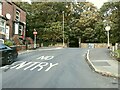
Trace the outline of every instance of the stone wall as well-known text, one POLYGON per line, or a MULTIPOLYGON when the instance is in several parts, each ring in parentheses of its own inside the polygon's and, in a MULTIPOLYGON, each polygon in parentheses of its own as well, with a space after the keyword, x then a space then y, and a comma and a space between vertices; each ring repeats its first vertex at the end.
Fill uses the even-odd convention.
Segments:
MULTIPOLYGON (((81 48, 107 48, 107 43, 81 43, 81 48)), ((112 44, 109 45, 112 46, 112 44)))
MULTIPOLYGON (((80 47, 83 48, 107 48, 107 43, 81 43, 80 47)), ((63 43, 57 43, 53 45, 54 44, 51 44, 46 47, 63 47, 63 43)), ((68 43, 65 43, 65 47, 70 47, 66 44, 68 43)), ((41 43, 41 47, 44 47, 43 43, 42 45, 41 43)), ((110 44, 111 46, 113 45, 111 44, 110 44)))
POLYGON ((88 43, 81 43, 80 47, 81 45, 81 48, 88 48, 88 43))
POLYGON ((94 43, 95 47, 94 45, 94 48, 107 48, 108 44, 107 46, 107 43, 94 43))

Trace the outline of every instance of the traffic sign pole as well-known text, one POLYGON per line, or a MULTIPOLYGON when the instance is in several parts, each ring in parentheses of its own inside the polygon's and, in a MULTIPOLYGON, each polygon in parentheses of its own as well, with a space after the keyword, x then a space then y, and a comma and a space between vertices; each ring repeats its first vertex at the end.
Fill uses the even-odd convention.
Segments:
POLYGON ((36 48, 36 35, 34 35, 34 48, 36 48))
POLYGON ((36 37, 37 33, 35 29, 34 28, 34 33, 33 31, 34 37, 34 48, 36 48, 36 37))

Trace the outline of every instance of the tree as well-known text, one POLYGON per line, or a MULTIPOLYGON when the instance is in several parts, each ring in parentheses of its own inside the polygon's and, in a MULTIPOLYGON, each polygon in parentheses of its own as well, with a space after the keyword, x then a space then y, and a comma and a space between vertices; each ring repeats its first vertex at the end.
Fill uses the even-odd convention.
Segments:
POLYGON ((56 41, 54 42, 58 41, 62 41, 62 27, 61 22, 57 21, 59 22, 52 22, 50 26, 51 27, 45 28, 43 36, 44 41, 45 40, 47 40, 56 41))
POLYGON ((101 14, 103 17, 104 21, 107 21, 105 22, 104 23, 104 28, 106 25, 110 25, 111 26, 110 35, 110 42, 113 43, 120 43, 120 37, 119 39, 120 32, 119 27, 120 29, 120 1, 118 2, 108 2, 104 4, 100 10, 101 14))
POLYGON ((89 41, 90 42, 94 42, 95 34, 96 31, 94 30, 95 28, 95 22, 97 22, 99 17, 99 14, 96 7, 95 8, 93 4, 86 2, 81 2, 77 4, 71 3, 66 3, 58 2, 60 3, 54 2, 44 2, 40 3, 34 2, 30 5, 22 2, 17 4, 19 5, 26 10, 27 14, 27 30, 29 30, 28 36, 33 36, 32 31, 33 33, 34 28, 36 29, 38 33, 37 38, 41 39, 57 41, 61 41, 62 43, 62 32, 60 28, 62 28, 63 19, 62 12, 64 11, 65 18, 64 22, 65 28, 65 40, 66 42, 69 36, 78 37, 82 37, 82 40, 85 42, 89 41), (90 33, 93 32, 95 33, 90 33), (87 36, 88 35, 90 36, 87 36))
POLYGON ((95 27, 95 23, 98 21, 99 17, 99 13, 97 9, 92 3, 86 2, 81 2, 77 4, 74 8, 74 15, 73 13, 74 19, 75 17, 73 24, 74 22, 74 27, 76 27, 75 30, 76 34, 80 37, 81 37, 83 42, 94 42, 95 30, 94 31, 95 27))
MULTIPOLYGON (((38 38, 43 38, 40 36, 45 36, 43 35, 42 34, 47 31, 43 31, 47 29, 45 28, 49 28, 51 27, 51 23, 62 20, 62 12, 63 8, 60 9, 61 6, 63 6, 63 3, 58 3, 60 4, 52 2, 47 2, 41 3, 33 2, 31 5, 27 3, 23 2, 17 2, 17 4, 25 10, 27 14, 27 22, 26 20, 27 24, 27 28, 28 32, 27 36, 32 36, 33 39, 33 35, 32 33, 34 29, 36 29, 38 33, 38 38), (60 14, 61 12, 61 16, 60 14)), ((49 30, 51 30, 50 28, 49 30)), ((49 36, 48 34, 47 36, 49 36)))

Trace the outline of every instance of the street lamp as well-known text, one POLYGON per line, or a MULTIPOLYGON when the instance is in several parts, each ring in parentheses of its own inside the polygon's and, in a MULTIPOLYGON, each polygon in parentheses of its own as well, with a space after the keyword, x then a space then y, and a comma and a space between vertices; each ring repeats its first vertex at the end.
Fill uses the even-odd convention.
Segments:
POLYGON ((64 11, 62 12, 63 16, 63 48, 65 44, 64 40, 65 42, 64 37, 64 11))
POLYGON ((109 32, 111 27, 110 26, 106 26, 105 29, 107 31, 108 43, 108 50, 110 48, 109 37, 109 32))

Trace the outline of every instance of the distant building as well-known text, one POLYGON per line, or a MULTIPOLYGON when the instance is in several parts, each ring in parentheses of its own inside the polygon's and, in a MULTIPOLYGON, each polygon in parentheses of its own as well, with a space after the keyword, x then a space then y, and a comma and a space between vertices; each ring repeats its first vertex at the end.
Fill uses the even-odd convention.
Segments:
POLYGON ((8 0, 4 0, 0 1, 0 39, 6 40, 5 39, 11 40, 15 35, 18 39, 19 37, 22 41, 23 40, 25 39, 26 25, 26 13, 23 9, 19 7, 13 2, 8 2, 8 0))

